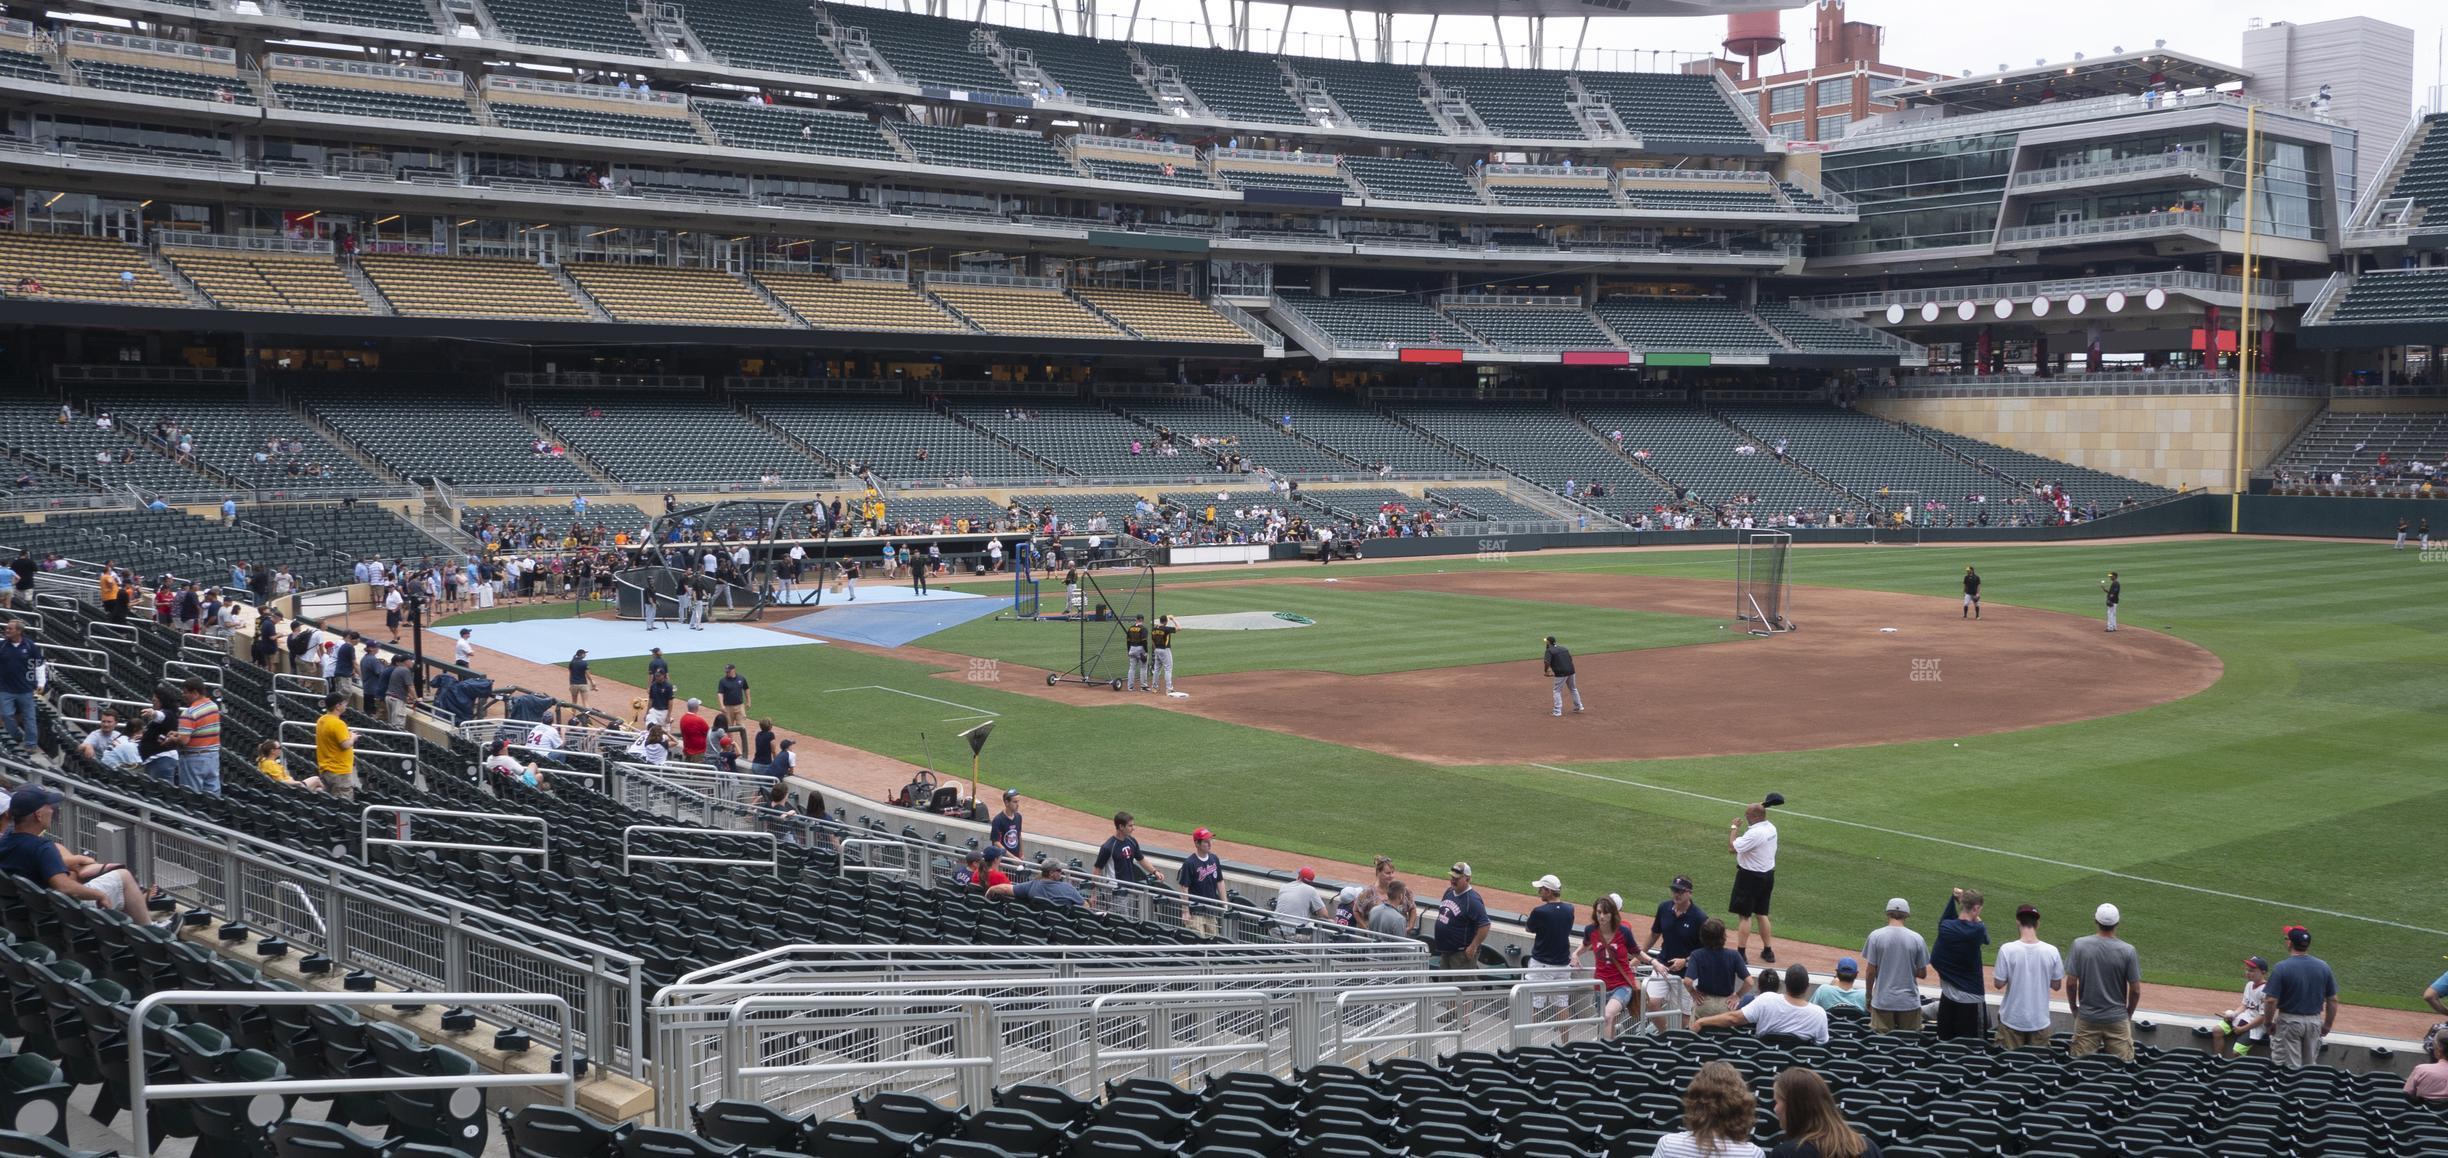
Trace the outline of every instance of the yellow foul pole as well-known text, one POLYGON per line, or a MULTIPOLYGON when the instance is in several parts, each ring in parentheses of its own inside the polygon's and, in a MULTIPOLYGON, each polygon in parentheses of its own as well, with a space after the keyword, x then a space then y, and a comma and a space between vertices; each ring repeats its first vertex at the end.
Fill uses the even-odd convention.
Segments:
MULTIPOLYGON (((2246 442, 2249 424, 2248 402, 2257 347, 2254 319, 2255 242, 2254 237, 2257 157, 2257 106, 2248 105, 2244 153, 2244 200, 2243 271, 2239 331, 2239 384, 2236 407, 2233 462, 2231 473, 2230 533, 2239 532, 2241 500, 2249 482, 2246 472, 2246 442)), ((2214 358, 2217 335, 2208 335, 2208 343, 2214 358)))

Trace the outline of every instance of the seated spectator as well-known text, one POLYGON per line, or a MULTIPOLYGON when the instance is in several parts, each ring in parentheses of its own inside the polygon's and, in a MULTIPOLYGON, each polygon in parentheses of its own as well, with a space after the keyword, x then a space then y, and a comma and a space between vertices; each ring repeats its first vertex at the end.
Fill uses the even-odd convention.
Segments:
POLYGON ((1040 867, 1040 875, 1037 879, 1011 884, 990 886, 987 891, 988 899, 999 900, 1024 899, 1069 906, 1085 906, 1085 898, 1065 877, 1065 867, 1060 861, 1046 860, 1040 867))
POLYGON ((149 919, 147 902, 152 894, 139 885, 125 866, 98 862, 92 858, 64 851, 60 844, 46 835, 63 798, 56 792, 38 785, 22 787, 11 794, 8 811, 13 830, 0 838, 0 871, 40 882, 53 890, 79 900, 118 909, 140 922, 149 919))
POLYGON ((1825 1080, 1809 1068, 1796 1066, 1783 1070, 1774 1081, 1772 1108, 1779 1124, 1780 1143, 1769 1153, 1769 1158, 1879 1158, 1880 1148, 1846 1123, 1825 1080))
POLYGON ((1702 1030, 1750 1025, 1758 1037, 1781 1035, 1824 1045, 1829 1039, 1829 1012, 1813 1003, 1807 996, 1812 986, 1807 968, 1797 963, 1787 967, 1782 976, 1781 990, 1775 969, 1764 969, 1760 976, 1761 994, 1739 1009, 1700 1018, 1693 1027, 1702 1030))
POLYGON ((483 768, 538 790, 546 789, 546 778, 535 761, 522 762, 509 754, 510 742, 505 738, 496 738, 490 747, 483 768))
POLYGON ((1703 1064, 1682 1096, 1683 1129, 1658 1141, 1651 1158, 1763 1158, 1763 1152, 1750 1140, 1756 1117, 1756 1099, 1736 1067, 1721 1059, 1703 1064))
POLYGON ((105 708, 100 714, 97 727, 87 733, 79 746, 84 755, 108 769, 119 769, 141 764, 143 758, 134 739, 121 730, 116 712, 105 708))
POLYGON ((319 792, 324 789, 320 779, 309 779, 301 781, 290 776, 287 770, 283 753, 277 741, 267 739, 259 743, 254 753, 255 767, 267 778, 288 787, 299 787, 308 791, 319 792))
POLYGON ((2448 1033, 2436 1033, 2429 1042, 2429 1061, 2414 1068, 2410 1073, 2403 1088, 2408 1097, 2436 1106, 2448 1107, 2448 1033))

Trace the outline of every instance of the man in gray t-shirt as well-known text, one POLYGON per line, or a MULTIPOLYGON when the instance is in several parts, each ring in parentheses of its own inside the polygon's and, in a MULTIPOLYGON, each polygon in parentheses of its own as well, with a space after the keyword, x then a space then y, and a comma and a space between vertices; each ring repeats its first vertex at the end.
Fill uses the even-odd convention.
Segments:
POLYGON ((1865 970, 1864 982, 1869 991, 1870 1026, 1873 1032, 1918 1031, 1922 1025, 1922 1004, 1917 982, 1927 976, 1928 954, 1925 939, 1906 925, 1911 913, 1908 901, 1900 897, 1891 899, 1886 906, 1887 925, 1872 932, 1866 940, 1863 955, 1865 970))
POLYGON ((1399 881, 1390 881, 1381 901, 1371 909, 1366 918, 1367 926, 1372 932, 1396 936, 1413 936, 1410 917, 1403 906, 1408 900, 1408 887, 1399 881))
POLYGON ((2101 904, 2095 912, 2096 935, 2079 938, 2070 945, 2066 963, 2068 1000, 2075 1014, 2075 1028, 2069 1054, 2077 1057, 2096 1052, 2109 1052, 2129 1062, 2134 1058, 2131 1018, 2140 1001, 2140 975, 2138 951, 2118 934, 2122 915, 2114 904, 2101 904))

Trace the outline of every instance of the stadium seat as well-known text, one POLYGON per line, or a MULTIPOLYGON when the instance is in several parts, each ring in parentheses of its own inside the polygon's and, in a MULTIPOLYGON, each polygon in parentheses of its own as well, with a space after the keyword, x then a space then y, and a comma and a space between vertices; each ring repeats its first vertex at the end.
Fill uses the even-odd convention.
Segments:
POLYGON ((1341 109, 1360 127, 1378 132, 1444 136, 1446 130, 1431 116, 1421 98, 1423 74, 1417 67, 1311 57, 1287 57, 1283 60, 1300 79, 1320 82, 1341 109))
POLYGON ((619 0, 488 0, 487 10, 498 24, 517 39, 615 54, 650 57, 656 54, 619 0))
POLYGON ((820 8, 836 25, 864 29, 867 41, 903 81, 974 92, 1017 95, 1016 86, 983 54, 973 50, 973 43, 980 35, 990 35, 982 25, 879 8, 844 5, 820 8))
POLYGON ((344 87, 283 80, 271 83, 270 90, 278 106, 298 112, 354 116, 371 116, 424 123, 476 124, 476 117, 464 95, 449 96, 401 88, 344 87))
POLYGON ((756 282, 817 329, 958 333, 974 332, 940 304, 903 281, 839 279, 826 272, 768 271, 753 274, 756 282))
POLYGON ((181 308, 190 304, 187 299, 152 267, 142 252, 119 240, 71 235, 0 232, 0 286, 16 297, 85 300, 118 304, 181 308), (39 291, 22 287, 27 278, 40 285, 39 291))
POLYGON ((1213 48, 1201 49, 1140 43, 1135 49, 1151 68, 1171 69, 1208 110, 1227 120, 1280 125, 1307 125, 1311 122, 1289 94, 1283 70, 1272 57, 1213 48))
POLYGON ((979 126, 942 127, 909 122, 892 122, 891 131, 907 144, 920 163, 973 169, 996 170, 1077 178, 1081 173, 1041 133, 979 126))
POLYGON ((724 1145, 779 1149, 798 1149, 808 1130, 804 1121, 786 1116, 761 1103, 738 1100, 724 1100, 690 1108, 695 1131, 708 1141, 724 1145))
POLYGON ((442 317, 484 317, 576 321, 588 320, 590 315, 541 265, 517 259, 481 257, 448 257, 366 254, 357 258, 358 265, 400 315, 442 317))
POLYGON ((810 26, 808 6, 780 0, 693 0, 684 9, 684 20, 702 44, 734 66, 816 77, 845 77, 849 75, 828 45, 810 26))
POLYGON ((790 153, 812 154, 896 162, 901 158, 871 120, 861 115, 800 107, 708 100, 694 103, 695 110, 714 131, 720 143, 732 147, 790 153))
POLYGON ((1440 160, 1379 157, 1361 155, 1346 155, 1342 165, 1363 187, 1368 194, 1379 199, 1483 205, 1486 201, 1458 168, 1440 160))
POLYGON ((284 312, 364 314, 372 311, 368 303, 331 258, 301 255, 247 254, 167 246, 161 251, 174 268, 223 308, 284 312))
POLYGON ((1489 130, 1503 137, 1578 140, 1587 136, 1570 110, 1572 95, 1568 74, 1547 70, 1434 66, 1430 70, 1435 81, 1463 99, 1489 130))
POLYGON ((1000 335, 1111 339, 1124 337, 1113 326, 1060 291, 1052 289, 929 280, 925 291, 984 332, 1000 335))
POLYGON ((564 266, 574 282, 613 318, 625 322, 788 328, 791 322, 735 275, 719 269, 677 268, 648 264, 620 264, 581 262, 564 266))
POLYGON ((614 1158, 618 1139, 629 1128, 605 1123, 578 1111, 545 1103, 536 1103, 512 1112, 505 1107, 500 1113, 509 1158, 614 1158))
POLYGON ((623 1158, 732 1158, 745 1152, 744 1147, 713 1142, 679 1130, 653 1127, 636 1127, 622 1134, 616 1144, 618 1154, 623 1158))

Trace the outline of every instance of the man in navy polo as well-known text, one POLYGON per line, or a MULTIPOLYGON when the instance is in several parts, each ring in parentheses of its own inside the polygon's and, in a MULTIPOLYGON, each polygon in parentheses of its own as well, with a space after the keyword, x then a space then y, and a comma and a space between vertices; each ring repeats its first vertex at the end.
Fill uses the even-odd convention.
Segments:
MULTIPOLYGON (((1683 972, 1685 961, 1700 945, 1700 929, 1709 916, 1692 901, 1693 883, 1688 876, 1676 876, 1670 884, 1671 897, 1658 905, 1644 951, 1660 962, 1668 973, 1678 976, 1683 972)), ((1679 1028, 1692 1011, 1689 989, 1670 976, 1656 995, 1673 1002, 1680 1013, 1672 1025, 1661 1023, 1660 1028, 1679 1028)))

